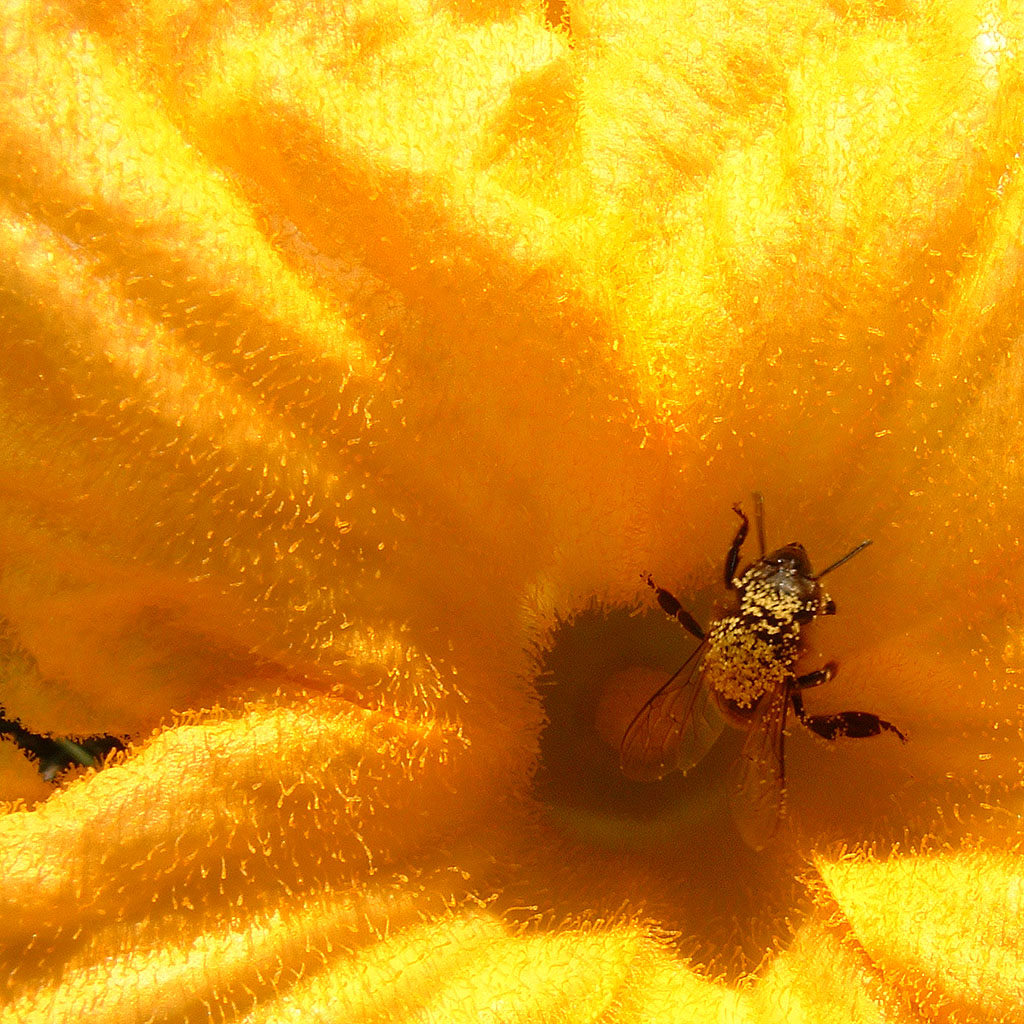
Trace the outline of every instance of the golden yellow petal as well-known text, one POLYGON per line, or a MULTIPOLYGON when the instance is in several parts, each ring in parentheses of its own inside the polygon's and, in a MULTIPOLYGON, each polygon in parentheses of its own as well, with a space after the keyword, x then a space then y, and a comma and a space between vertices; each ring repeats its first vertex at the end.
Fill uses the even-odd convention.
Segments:
POLYGON ((340 1019, 367 1021, 408 1021, 428 1019, 436 1013, 437 1019, 472 1020, 479 1009, 465 1000, 445 1007, 445 996, 461 971, 478 970, 498 959, 507 940, 500 922, 480 913, 457 918, 446 916, 393 933, 353 955, 334 958, 327 968, 307 981, 295 985, 285 996, 257 1010, 245 1019, 252 1024, 281 1024, 329 1013, 340 1019), (448 1011, 442 1019, 440 1010, 448 1011))
POLYGON ((331 1011, 346 1019, 373 1021, 439 1020, 475 1022, 496 1015, 503 1020, 647 1021, 680 1019, 721 1024, 743 1020, 737 995, 697 977, 669 957, 642 929, 626 925, 609 928, 565 928, 553 934, 533 936, 509 935, 496 921, 478 915, 468 919, 441 921, 405 930, 295 988, 286 998, 248 1018, 255 1024, 271 1024, 331 1011))
MULTIPOLYGON (((173 1019, 202 1019, 220 1013, 234 1018, 258 1000, 265 1006, 278 1006, 278 993, 288 989, 305 973, 322 971, 325 961, 339 959, 359 962, 351 953, 367 944, 375 951, 380 928, 400 928, 405 920, 414 916, 413 901, 393 894, 363 892, 350 896, 325 895, 310 897, 287 908, 262 913, 225 915, 220 927, 190 935, 160 934, 156 939, 115 928, 104 929, 73 956, 58 979, 38 987, 28 986, 0 1012, 0 1021, 24 1024, 76 1017, 98 1024, 150 1018, 161 1014, 173 1019), (105 950, 104 970, 99 971, 89 955, 105 950)), ((445 927, 433 925, 435 945, 438 931, 444 930, 453 950, 460 948, 460 923, 442 918, 445 927)), ((482 922, 470 920, 461 930, 482 929, 482 922)), ((186 903, 182 909, 187 914, 194 909, 186 903)), ((380 976, 377 981, 382 987, 388 979, 380 976)))
POLYGON ((25 0, 0 12, 0 447, 0 705, 38 733, 133 735, 129 754, 0 819, 0 926, 7 1020, 247 1019, 898 1020, 951 1008, 992 1020, 1012 1018, 1014 861, 976 851, 821 863, 837 909, 826 927, 805 904, 794 876, 827 840, 944 834, 955 845, 962 820, 995 843, 1020 758, 1020 294, 1022 15, 1015 4, 961 2, 915 5, 568 3, 567 24, 529 0, 89 4, 25 0), (911 737, 824 746, 795 732, 787 746, 789 818, 763 855, 743 849, 726 814, 725 762, 688 796, 645 819, 616 766, 624 693, 670 672, 638 640, 643 572, 708 604, 734 524, 728 507, 756 488, 766 493, 770 544, 801 539, 819 567, 866 536, 876 545, 835 583, 841 615, 823 624, 808 659, 842 663, 841 686, 807 696, 814 712, 857 706, 893 718, 911 737), (592 607, 621 611, 620 633, 577 630, 574 663, 534 685, 539 660, 592 607), (972 924, 963 886, 988 919, 972 924), (560 719, 554 696, 578 699, 560 719), (768 951, 757 979, 738 979, 768 951))
POLYGON ((969 1020, 1020 1020, 1020 996, 1024 982, 1024 940, 1020 926, 1023 879, 1021 857, 1016 853, 967 849, 957 852, 893 856, 881 861, 860 855, 831 861, 820 857, 816 863, 829 893, 847 919, 856 938, 878 969, 927 1015, 944 1019, 948 1015, 969 1020))
POLYGON ((908 1024, 917 1019, 898 990, 887 987, 878 970, 855 942, 846 941, 839 930, 813 918, 800 928, 787 949, 771 961, 749 996, 756 1020, 786 1022, 812 1020, 827 1024, 908 1024))
POLYGON ((183 903, 219 905, 260 899, 265 886, 296 890, 313 882, 352 877, 401 857, 406 843, 420 844, 431 830, 430 819, 452 826, 456 817, 475 813, 464 798, 440 820, 438 814, 454 784, 465 799, 473 787, 489 781, 482 772, 457 784, 451 738, 434 724, 399 720, 310 695, 303 702, 278 708, 255 708, 237 717, 182 725, 158 734, 128 761, 77 781, 32 813, 14 814, 1 819, 2 849, 0 900, 8 940, 42 930, 55 934, 106 918, 129 919, 141 912, 172 912, 183 903))

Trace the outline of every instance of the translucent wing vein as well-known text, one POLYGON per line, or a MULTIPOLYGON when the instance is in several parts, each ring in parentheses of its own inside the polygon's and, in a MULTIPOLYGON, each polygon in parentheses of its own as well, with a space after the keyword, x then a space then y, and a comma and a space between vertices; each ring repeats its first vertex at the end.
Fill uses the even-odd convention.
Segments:
POLYGON ((673 770, 686 771, 702 759, 721 733, 724 723, 702 678, 702 664, 707 645, 704 641, 694 650, 681 667, 643 706, 625 731, 620 751, 620 766, 625 776, 638 781, 658 780, 673 770))
POLYGON ((734 784, 730 797, 730 806, 737 829, 748 846, 755 850, 761 850, 776 831, 782 808, 784 785, 784 733, 789 688, 781 684, 764 694, 752 719, 744 745, 734 768, 734 784))

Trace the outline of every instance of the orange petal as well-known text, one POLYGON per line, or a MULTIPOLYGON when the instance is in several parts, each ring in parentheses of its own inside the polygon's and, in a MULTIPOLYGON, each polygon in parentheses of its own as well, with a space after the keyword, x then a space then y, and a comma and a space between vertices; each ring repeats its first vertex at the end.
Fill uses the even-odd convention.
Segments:
POLYGON ((1024 985, 1024 937, 1020 925, 1024 870, 1018 853, 966 850, 958 852, 893 856, 881 861, 859 855, 835 861, 815 860, 824 883, 852 928, 854 936, 890 983, 899 987, 928 1015, 944 1018, 947 1013, 971 1019, 1010 1020, 1019 1018, 1021 990, 1024 985))

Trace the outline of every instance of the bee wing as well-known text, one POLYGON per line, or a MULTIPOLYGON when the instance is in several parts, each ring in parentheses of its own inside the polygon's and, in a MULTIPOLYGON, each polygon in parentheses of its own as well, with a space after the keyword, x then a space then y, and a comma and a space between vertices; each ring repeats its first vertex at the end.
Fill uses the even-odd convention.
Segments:
POLYGON ((784 787, 784 728, 789 695, 788 686, 781 684, 764 694, 751 721, 748 734, 734 770, 734 784, 730 797, 730 806, 735 823, 745 843, 754 850, 762 849, 774 833, 782 810, 784 787))
POLYGON ((702 642, 691 654, 677 672, 647 700, 625 731, 620 748, 620 767, 625 776, 638 781, 651 781, 661 778, 672 770, 686 771, 700 760, 713 744, 724 727, 724 721, 711 700, 710 689, 703 683, 701 669, 706 642, 702 642))

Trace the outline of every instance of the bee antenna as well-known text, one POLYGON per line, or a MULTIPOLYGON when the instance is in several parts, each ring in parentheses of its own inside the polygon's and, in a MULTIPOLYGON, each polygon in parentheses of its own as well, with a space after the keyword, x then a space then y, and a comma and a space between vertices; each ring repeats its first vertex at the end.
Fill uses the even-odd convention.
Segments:
POLYGON ((817 580, 834 570, 848 561, 871 544, 872 540, 865 540, 850 551, 838 560, 814 576, 809 578, 817 580))
POLYGON ((760 551, 759 558, 764 559, 766 553, 765 536, 764 509, 764 499, 761 492, 754 492, 755 515, 760 551))

